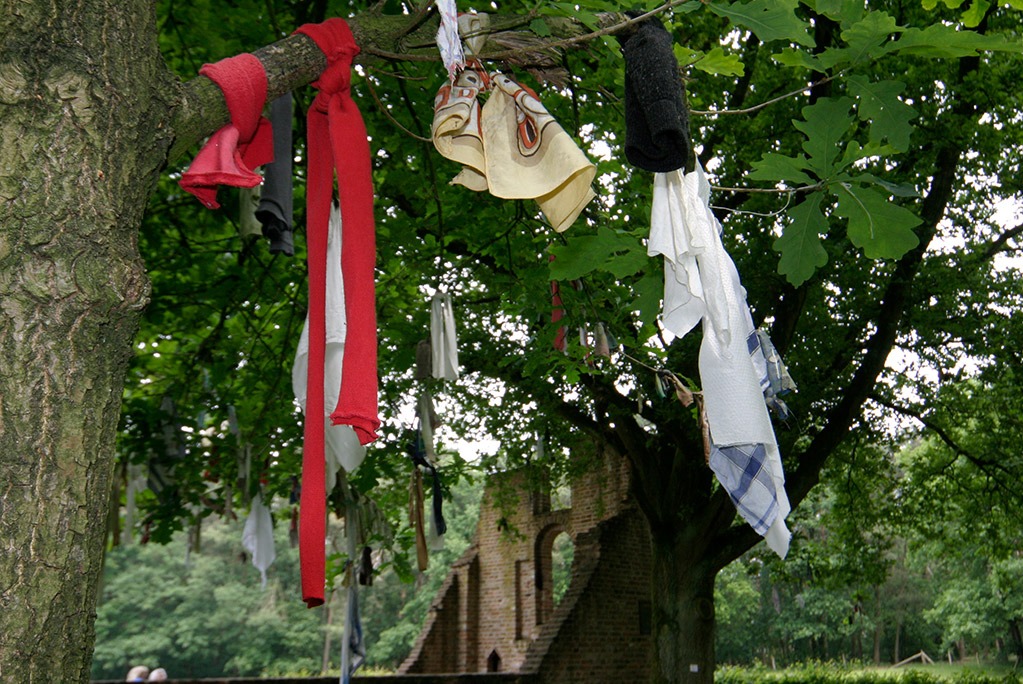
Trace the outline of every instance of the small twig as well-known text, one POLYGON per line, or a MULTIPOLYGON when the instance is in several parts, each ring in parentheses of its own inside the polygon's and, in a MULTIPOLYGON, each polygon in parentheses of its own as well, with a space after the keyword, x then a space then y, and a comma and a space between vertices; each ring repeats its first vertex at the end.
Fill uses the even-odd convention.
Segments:
POLYGON ((369 46, 363 46, 360 51, 382 58, 397 61, 428 62, 440 62, 440 55, 434 55, 404 54, 386 51, 369 46))
POLYGON ((782 208, 771 212, 758 212, 747 210, 734 209, 729 207, 711 205, 712 209, 723 211, 736 214, 762 217, 765 218, 773 218, 780 215, 785 212, 789 205, 793 194, 787 193, 785 199, 785 203, 782 208))
POLYGON ((1002 233, 992 242, 988 246, 982 254, 982 259, 986 261, 992 258, 1003 251, 1007 251, 1010 247, 1008 244, 1009 240, 1020 236, 1023 232, 1023 223, 1007 230, 1002 233))
MULTIPOLYGON (((625 28, 631 26, 691 0, 671 0, 646 13, 619 23, 583 35, 551 42, 541 48, 545 50, 555 49, 589 41, 601 37, 619 32, 625 28)), ((536 51, 536 46, 530 48, 510 50, 487 55, 482 59, 493 60, 505 60, 523 53, 536 51)))
POLYGON ((715 190, 724 192, 743 193, 760 193, 787 194, 789 195, 817 190, 821 188, 824 184, 819 183, 813 185, 803 186, 796 188, 762 188, 734 187, 711 185, 710 187, 715 190))
POLYGON ((379 69, 370 65, 363 65, 364 69, 375 74, 392 77, 399 80, 424 82, 430 79, 425 76, 413 76, 396 72, 392 70, 379 69))
POLYGON ((664 372, 664 368, 656 368, 647 364, 640 360, 630 355, 626 352, 622 350, 618 351, 627 359, 638 365, 639 365, 648 370, 655 373, 659 373, 664 372))
POLYGON ((432 142, 432 139, 423 137, 408 129, 393 116, 379 98, 368 77, 365 81, 371 95, 379 108, 390 121, 403 132, 417 140, 423 142, 432 142))
POLYGON ((800 94, 805 91, 832 81, 841 76, 843 72, 828 76, 798 89, 751 107, 737 110, 689 110, 691 115, 704 116, 727 115, 739 115, 752 113, 783 100, 800 94))

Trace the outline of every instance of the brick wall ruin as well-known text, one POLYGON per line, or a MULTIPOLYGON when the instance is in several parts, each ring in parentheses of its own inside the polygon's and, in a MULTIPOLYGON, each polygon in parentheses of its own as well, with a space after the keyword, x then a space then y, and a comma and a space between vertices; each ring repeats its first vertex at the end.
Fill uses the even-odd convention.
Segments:
POLYGON ((411 653, 399 670, 399 674, 504 672, 532 676, 534 682, 557 684, 645 681, 650 647, 650 562, 649 535, 644 518, 628 497, 628 465, 621 459, 610 458, 572 483, 570 507, 562 508, 534 484, 536 472, 524 469, 492 476, 486 484, 474 545, 454 564, 431 607, 426 623, 411 653), (564 532, 575 542, 570 587, 556 606, 553 597, 551 549, 556 538, 564 532))

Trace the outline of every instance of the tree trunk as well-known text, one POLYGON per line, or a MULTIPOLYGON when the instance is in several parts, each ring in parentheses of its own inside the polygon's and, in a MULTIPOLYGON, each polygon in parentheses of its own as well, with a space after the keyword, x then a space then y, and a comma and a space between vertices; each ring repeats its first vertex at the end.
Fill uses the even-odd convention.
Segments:
POLYGON ((881 642, 883 631, 882 614, 881 591, 879 585, 875 585, 874 589, 875 599, 875 603, 873 647, 873 661, 874 665, 879 665, 881 660, 881 642))
POLYGON ((654 650, 653 682, 660 684, 709 684, 713 682, 715 659, 714 643, 715 635, 714 583, 717 570, 687 551, 686 546, 677 539, 659 539, 654 535, 652 550, 652 585, 654 612, 653 632, 654 650))
POLYGON ((902 623, 901 619, 897 619, 895 627, 894 657, 892 662, 895 663, 901 662, 901 654, 900 650, 901 646, 901 641, 902 623))
POLYGON ((148 297, 148 283, 137 248, 137 234, 145 201, 155 183, 170 140, 157 127, 168 108, 163 96, 171 90, 157 50, 154 3, 143 1, 85 0, 74 3, 0 2, 0 282, 0 474, 0 682, 88 682, 96 596, 102 558, 122 387, 141 311, 148 297))
POLYGON ((1017 658, 1017 664, 1023 662, 1023 633, 1021 635, 1020 622, 1017 618, 1009 620, 1010 633, 1012 637, 1013 645, 1017 658))

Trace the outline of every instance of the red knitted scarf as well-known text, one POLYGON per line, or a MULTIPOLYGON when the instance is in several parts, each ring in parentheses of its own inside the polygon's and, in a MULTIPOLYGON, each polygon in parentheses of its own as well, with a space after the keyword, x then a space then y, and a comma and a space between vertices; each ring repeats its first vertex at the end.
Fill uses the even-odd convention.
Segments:
POLYGON ((364 122, 350 94, 350 64, 359 51, 347 22, 336 17, 321 24, 306 24, 295 31, 312 39, 327 57, 327 68, 312 85, 320 90, 308 112, 308 162, 307 217, 309 287, 309 351, 307 397, 304 427, 303 471, 301 497, 300 544, 303 599, 310 608, 324 603, 326 511, 325 502, 324 405, 325 301, 327 235, 335 172, 338 180, 342 219, 342 269, 347 327, 339 401, 331 415, 332 423, 352 425, 363 445, 374 440, 380 423, 377 411, 377 346, 374 273, 376 251, 370 150, 364 122))

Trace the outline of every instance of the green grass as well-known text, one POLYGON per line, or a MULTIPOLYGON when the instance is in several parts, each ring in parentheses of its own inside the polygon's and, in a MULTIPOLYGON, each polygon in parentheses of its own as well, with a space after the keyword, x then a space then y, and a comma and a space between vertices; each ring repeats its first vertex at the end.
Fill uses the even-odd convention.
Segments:
POLYGON ((1011 664, 970 662, 953 664, 939 663, 927 665, 914 663, 897 668, 834 663, 808 663, 777 670, 771 670, 765 667, 723 667, 716 673, 715 684, 943 684, 947 682, 954 684, 1023 684, 1023 672, 1015 672, 1011 664))

